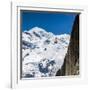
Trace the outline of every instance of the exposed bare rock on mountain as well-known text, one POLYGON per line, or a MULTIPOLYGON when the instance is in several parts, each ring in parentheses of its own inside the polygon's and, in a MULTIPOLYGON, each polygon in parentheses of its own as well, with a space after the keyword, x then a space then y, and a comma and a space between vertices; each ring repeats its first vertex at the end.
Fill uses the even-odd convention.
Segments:
POLYGON ((70 41, 67 53, 65 57, 64 63, 61 70, 58 70, 57 74, 55 75, 58 76, 62 76, 67 75, 65 76, 70 75, 78 75, 79 73, 79 15, 77 15, 74 22, 73 29, 72 29, 70 41))

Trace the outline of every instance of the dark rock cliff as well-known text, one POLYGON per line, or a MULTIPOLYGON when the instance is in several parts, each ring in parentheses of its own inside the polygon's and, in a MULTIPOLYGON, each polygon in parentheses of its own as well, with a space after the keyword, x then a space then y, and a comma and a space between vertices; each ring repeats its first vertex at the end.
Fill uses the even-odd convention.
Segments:
POLYGON ((65 57, 63 66, 62 66, 61 70, 58 70, 57 74, 56 72, 56 76, 72 75, 78 75, 79 73, 79 14, 78 14, 75 19, 73 27, 71 34, 70 42, 69 45, 67 53, 65 57))

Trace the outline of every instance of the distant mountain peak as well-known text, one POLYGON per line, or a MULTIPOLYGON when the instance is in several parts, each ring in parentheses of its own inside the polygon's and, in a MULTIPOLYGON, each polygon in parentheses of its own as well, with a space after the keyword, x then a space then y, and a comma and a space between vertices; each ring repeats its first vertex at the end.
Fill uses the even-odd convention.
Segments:
POLYGON ((22 59, 23 57, 22 65, 23 63, 22 69, 23 77, 38 77, 51 76, 55 76, 55 75, 57 71, 57 70, 61 68, 63 64, 65 55, 67 53, 67 49, 69 44, 70 36, 71 35, 67 34, 56 35, 51 32, 49 32, 43 29, 43 28, 38 27, 34 27, 28 31, 24 31, 22 34, 22 59))
POLYGON ((41 31, 46 32, 44 29, 36 26, 32 28, 28 31, 31 32, 40 32, 41 31))

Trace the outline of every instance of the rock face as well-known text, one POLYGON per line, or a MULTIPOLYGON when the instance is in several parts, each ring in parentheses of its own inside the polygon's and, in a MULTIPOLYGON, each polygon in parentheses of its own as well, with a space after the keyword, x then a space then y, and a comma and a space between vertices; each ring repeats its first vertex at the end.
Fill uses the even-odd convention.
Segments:
POLYGON ((66 75, 64 76, 73 75, 78 75, 79 73, 79 15, 77 15, 74 22, 73 29, 72 29, 70 41, 67 53, 65 57, 65 60, 61 70, 58 70, 58 73, 57 71, 56 76, 62 76, 66 75))

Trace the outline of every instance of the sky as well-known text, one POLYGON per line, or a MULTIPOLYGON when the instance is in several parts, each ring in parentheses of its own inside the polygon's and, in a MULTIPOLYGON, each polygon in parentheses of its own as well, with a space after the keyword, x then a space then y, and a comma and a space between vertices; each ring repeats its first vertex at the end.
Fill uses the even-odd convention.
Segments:
POLYGON ((24 31, 32 29, 34 27, 39 27, 44 29, 48 32, 51 32, 57 35, 64 34, 64 33, 69 34, 70 34, 72 29, 73 25, 76 15, 76 13, 59 13, 61 12, 57 13, 53 12, 54 13, 46 12, 42 12, 28 11, 22 11, 21 14, 21 22, 22 20, 21 26, 21 30, 24 31))

